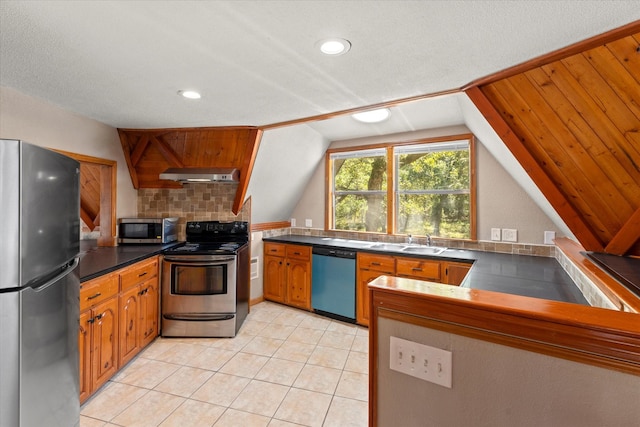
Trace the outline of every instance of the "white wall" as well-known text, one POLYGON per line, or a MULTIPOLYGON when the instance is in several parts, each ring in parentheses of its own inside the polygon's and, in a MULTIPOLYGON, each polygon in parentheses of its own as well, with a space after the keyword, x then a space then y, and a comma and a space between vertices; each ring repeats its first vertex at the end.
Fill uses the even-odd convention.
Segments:
POLYGON ((640 419, 640 377, 615 371, 457 335, 384 318, 379 318, 378 349, 378 426, 469 426, 568 427, 637 426, 640 419), (389 336, 396 337, 447 350, 452 352, 452 385, 450 389, 420 380, 389 369, 389 336))
POLYGON ((116 217, 137 216, 137 192, 133 187, 116 129, 91 119, 79 115, 7 87, 0 87, 0 138, 24 140, 33 144, 115 161, 117 162, 117 188, 116 217))
MULTIPOLYGON (((482 141, 477 140, 477 214, 478 240, 490 240, 490 228, 503 228, 518 229, 518 243, 542 244, 544 240, 544 231, 555 231, 558 237, 564 233, 540 208, 485 147, 482 141)), ((323 161, 316 169, 292 214, 299 227, 304 226, 304 219, 312 219, 313 228, 324 228, 325 196, 325 167, 323 161)), ((466 126, 453 126, 449 127, 391 135, 332 142, 329 148, 338 148, 387 142, 394 142, 458 134, 471 133, 466 126)))
POLYGON ((290 220, 293 210, 304 191, 317 165, 321 163, 329 143, 317 132, 305 125, 299 125, 265 131, 261 141, 247 191, 247 197, 252 197, 252 223, 259 223, 290 220))

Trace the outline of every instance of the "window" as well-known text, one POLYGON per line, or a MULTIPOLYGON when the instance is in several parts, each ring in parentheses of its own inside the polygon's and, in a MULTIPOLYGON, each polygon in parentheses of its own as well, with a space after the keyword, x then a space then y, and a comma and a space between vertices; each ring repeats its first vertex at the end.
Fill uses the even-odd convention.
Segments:
POLYGON ((329 229, 396 234, 427 235, 450 238, 475 239, 475 221, 473 137, 466 135, 453 138, 397 144, 387 144, 381 147, 343 150, 330 150, 328 154, 328 169, 330 180, 328 223, 329 229))

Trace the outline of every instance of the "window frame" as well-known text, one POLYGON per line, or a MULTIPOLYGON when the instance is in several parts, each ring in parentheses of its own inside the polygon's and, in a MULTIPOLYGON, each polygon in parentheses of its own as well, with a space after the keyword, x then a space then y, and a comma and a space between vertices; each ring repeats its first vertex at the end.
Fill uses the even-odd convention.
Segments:
POLYGON ((344 232, 369 235, 373 234, 392 235, 402 236, 407 234, 398 234, 396 228, 397 198, 397 186, 396 161, 393 148, 405 146, 451 142, 464 140, 469 142, 469 165, 470 229, 470 238, 461 240, 477 241, 477 233, 476 166, 476 146, 475 136, 469 133, 444 136, 405 141, 397 141, 357 146, 352 146, 328 149, 325 155, 325 231, 344 232), (334 218, 335 214, 334 197, 334 186, 333 165, 331 157, 333 154, 377 150, 384 149, 386 153, 387 163, 387 220, 386 233, 366 231, 343 230, 335 228, 334 218))

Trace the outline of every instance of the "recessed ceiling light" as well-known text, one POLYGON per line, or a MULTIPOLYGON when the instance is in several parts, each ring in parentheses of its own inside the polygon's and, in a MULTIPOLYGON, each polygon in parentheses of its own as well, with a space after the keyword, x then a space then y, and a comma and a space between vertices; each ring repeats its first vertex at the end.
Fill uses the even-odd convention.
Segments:
POLYGON ((381 122, 387 119, 390 115, 390 111, 387 107, 382 109, 371 110, 353 114, 352 117, 356 120, 365 123, 376 123, 381 122))
POLYGON ((351 44, 348 40, 339 38, 330 38, 321 40, 316 44, 319 48, 321 52, 327 55, 336 56, 344 54, 348 52, 351 48, 351 44))
POLYGON ((200 99, 201 97, 200 93, 196 92, 197 91, 185 90, 181 90, 177 92, 179 93, 178 94, 186 98, 191 99, 200 99))

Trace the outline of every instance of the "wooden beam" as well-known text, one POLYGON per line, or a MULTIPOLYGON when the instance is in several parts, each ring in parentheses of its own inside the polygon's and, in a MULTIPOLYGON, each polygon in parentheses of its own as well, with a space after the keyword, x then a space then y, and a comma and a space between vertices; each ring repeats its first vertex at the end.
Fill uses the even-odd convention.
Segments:
POLYGON ((251 130, 243 158, 243 163, 240 169, 240 180, 232 208, 232 212, 237 215, 241 209, 244 203, 248 186, 263 133, 262 129, 256 129, 251 130))
POLYGON ((80 216, 82 220, 88 228, 92 231, 96 228, 96 224, 94 222, 92 217, 83 206, 82 202, 81 204, 80 209, 80 216))
POLYGON ((139 189, 139 182, 136 170, 131 158, 131 152, 132 152, 128 135, 122 129, 118 129, 119 136, 124 155, 132 182, 132 184, 135 189, 139 189))
POLYGON ((150 141, 149 140, 148 134, 143 134, 136 145, 131 155, 131 161, 134 166, 138 166, 137 165, 139 161, 147 147, 150 141))
POLYGON ((161 153, 164 158, 173 166, 179 168, 183 168, 184 164, 180 158, 167 143, 160 139, 154 136, 149 136, 150 142, 154 144, 158 149, 161 153))
POLYGON ((534 158, 503 118, 478 87, 472 87, 465 92, 515 157, 544 195, 586 249, 593 251, 602 251, 604 247, 603 243, 584 220, 580 214, 571 204, 534 158))
POLYGON ((632 247, 640 238, 640 208, 638 208, 631 216, 622 227, 614 236, 605 248, 605 252, 617 255, 623 255, 632 248, 632 247))

